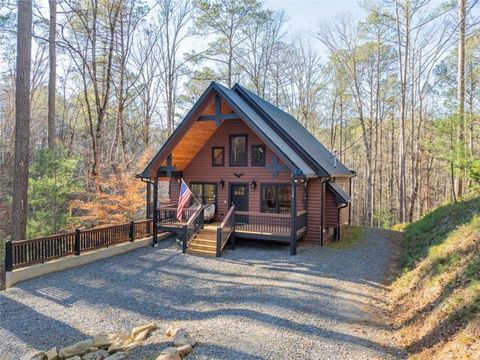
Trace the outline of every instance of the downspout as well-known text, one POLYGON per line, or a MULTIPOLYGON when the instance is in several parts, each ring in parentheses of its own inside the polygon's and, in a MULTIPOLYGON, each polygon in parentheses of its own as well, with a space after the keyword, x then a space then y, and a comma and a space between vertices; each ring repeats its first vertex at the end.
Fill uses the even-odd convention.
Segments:
POLYGON ((324 227, 325 207, 325 203, 324 199, 325 191, 325 184, 331 179, 331 175, 327 177, 323 178, 322 177, 320 187, 321 185, 321 201, 322 205, 321 210, 320 233, 320 238, 321 246, 325 245, 324 244, 324 227))

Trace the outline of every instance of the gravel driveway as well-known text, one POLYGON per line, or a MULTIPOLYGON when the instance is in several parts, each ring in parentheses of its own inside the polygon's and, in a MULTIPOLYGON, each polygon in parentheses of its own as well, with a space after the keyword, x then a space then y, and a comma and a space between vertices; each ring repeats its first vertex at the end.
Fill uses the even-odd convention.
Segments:
POLYGON ((399 350, 388 343, 389 333, 378 319, 385 297, 381 283, 389 257, 390 247, 386 231, 372 229, 365 232, 365 239, 355 246, 347 249, 335 249, 324 247, 299 247, 297 256, 289 256, 288 246, 269 243, 240 241, 235 251, 227 250, 220 259, 183 255, 173 239, 163 241, 158 248, 145 248, 77 268, 44 276, 24 282, 0 294, 0 359, 16 359, 32 348, 46 350, 50 347, 68 345, 100 332, 126 331, 137 325, 149 322, 156 322, 161 328, 152 334, 145 346, 131 353, 130 359, 153 359, 167 344, 163 334, 170 325, 184 326, 200 343, 187 359, 355 359, 399 358, 399 350))

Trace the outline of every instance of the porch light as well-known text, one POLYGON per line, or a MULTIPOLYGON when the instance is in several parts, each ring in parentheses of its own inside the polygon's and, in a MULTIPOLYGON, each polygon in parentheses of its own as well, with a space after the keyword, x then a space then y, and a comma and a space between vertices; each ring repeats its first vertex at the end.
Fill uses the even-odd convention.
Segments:
POLYGON ((251 184, 252 189, 255 189, 257 187, 257 183, 254 179, 251 184))
POLYGON ((225 184, 224 180, 222 178, 219 183, 221 189, 223 189, 225 184))

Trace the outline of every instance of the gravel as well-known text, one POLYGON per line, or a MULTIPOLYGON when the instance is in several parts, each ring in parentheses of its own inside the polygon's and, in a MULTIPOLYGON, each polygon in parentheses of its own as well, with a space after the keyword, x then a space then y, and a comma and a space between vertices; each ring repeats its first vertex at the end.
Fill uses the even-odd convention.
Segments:
POLYGON ((298 247, 297 256, 289 256, 288 246, 272 243, 239 241, 235 251, 226 250, 221 258, 206 258, 182 254, 174 239, 164 240, 157 249, 149 247, 66 271, 50 274, 24 282, 0 294, 0 359, 16 359, 32 349, 47 350, 51 347, 69 345, 100 332, 129 331, 132 327, 153 321, 160 326, 150 337, 144 346, 131 352, 130 359, 155 359, 157 354, 169 344, 163 335, 166 329, 172 325, 184 327, 199 343, 187 359, 352 359, 397 358, 401 356, 399 350, 389 343, 389 332, 378 319, 386 296, 381 284, 389 257, 390 248, 385 231, 369 230, 365 239, 355 246, 347 249, 335 249, 324 247, 298 247))

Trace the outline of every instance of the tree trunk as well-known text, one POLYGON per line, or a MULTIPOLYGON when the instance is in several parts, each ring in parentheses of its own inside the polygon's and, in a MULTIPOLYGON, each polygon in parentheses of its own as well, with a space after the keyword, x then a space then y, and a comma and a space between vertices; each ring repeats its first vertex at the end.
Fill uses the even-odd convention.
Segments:
MULTIPOLYGON (((16 87, 15 98, 15 138, 13 198, 11 216, 11 240, 18 240, 26 238, 26 234, 28 203, 29 150, 30 128, 30 89, 31 55, 32 13, 32 0, 20 0, 18 3, 18 21, 17 44, 16 75, 15 83, 16 87)), ((4 261, 0 261, 1 265, 0 272, 0 288, 4 288, 4 261)))
POLYGON ((49 73, 48 96, 48 144, 49 148, 53 148, 55 145, 55 140, 56 136, 55 131, 55 120, 56 114, 55 109, 56 87, 56 0, 49 0, 50 19, 49 28, 49 73))
POLYGON ((465 6, 465 0, 459 0, 458 7, 459 34, 458 49, 458 60, 457 83, 457 99, 458 113, 460 125, 459 133, 460 159, 459 158, 461 172, 458 181, 458 189, 457 193, 459 197, 462 197, 464 190, 465 169, 466 155, 466 149, 465 138, 466 128, 464 112, 465 96, 465 6))

